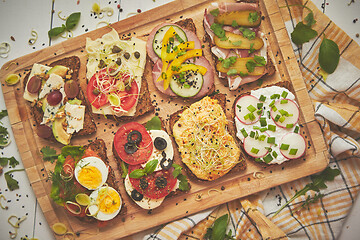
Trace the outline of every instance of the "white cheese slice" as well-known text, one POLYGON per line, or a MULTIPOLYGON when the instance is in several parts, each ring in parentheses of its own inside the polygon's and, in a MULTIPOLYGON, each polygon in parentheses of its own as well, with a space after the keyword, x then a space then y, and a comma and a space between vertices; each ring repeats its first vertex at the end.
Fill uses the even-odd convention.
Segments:
POLYGON ((51 67, 35 63, 33 66, 31 71, 26 85, 25 88, 23 96, 27 101, 33 102, 38 99, 38 93, 32 93, 28 92, 27 87, 27 85, 29 81, 35 74, 39 74, 44 73, 49 70, 51 69, 51 67))
POLYGON ((67 126, 67 133, 72 134, 79 131, 82 129, 83 129, 85 110, 85 106, 81 105, 73 104, 71 104, 67 102, 65 105, 65 110, 67 126))
MULTIPOLYGON (((89 80, 99 69, 98 65, 101 59, 108 65, 114 63, 119 57, 121 60, 121 71, 128 72, 133 76, 138 86, 139 93, 141 89, 141 83, 146 61, 146 42, 137 38, 133 38, 130 40, 120 40, 118 33, 113 29, 112 31, 95 40, 88 38, 86 40, 86 50, 88 54, 87 72, 86 75, 89 80), (118 53, 113 53, 111 48, 115 45, 123 50, 118 53), (125 51, 130 54, 130 58, 125 60, 124 56, 125 51), (133 55, 136 51, 140 53, 140 57, 138 59, 133 55)), ((117 114, 113 112, 109 104, 106 105, 98 109, 92 107, 93 113, 100 114, 122 116, 135 116, 136 110, 137 101, 133 108, 126 112, 122 112, 117 114)))
MULTIPOLYGON (((46 95, 47 94, 51 92, 52 90, 57 89, 57 90, 62 89, 64 88, 64 84, 65 84, 64 80, 61 76, 54 74, 50 74, 49 78, 48 78, 39 94, 39 99, 41 99, 45 97, 46 95)), ((65 94, 62 90, 63 96, 65 95, 65 94)))

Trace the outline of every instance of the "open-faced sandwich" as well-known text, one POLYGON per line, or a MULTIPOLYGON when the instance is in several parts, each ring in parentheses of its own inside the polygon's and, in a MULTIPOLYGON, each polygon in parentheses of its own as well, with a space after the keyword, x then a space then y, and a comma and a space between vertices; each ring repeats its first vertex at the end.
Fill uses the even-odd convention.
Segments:
MULTIPOLYGON (((54 170, 51 174, 51 178, 52 184, 50 196, 54 202, 64 207, 70 215, 78 217, 82 220, 87 221, 97 220, 101 227, 110 220, 116 217, 122 208, 123 202, 115 184, 115 176, 109 164, 107 157, 105 144, 103 140, 98 139, 85 146, 66 146, 62 148, 60 155, 58 155, 54 170)), ((51 148, 46 147, 41 150, 45 158, 51 148)))
POLYGON ((255 161, 264 162, 268 164, 280 164, 288 160, 300 158, 305 154, 306 148, 306 143, 304 138, 300 133, 300 127, 298 123, 300 114, 299 107, 295 100, 294 94, 288 90, 290 83, 284 82, 276 85, 253 90, 249 93, 242 94, 234 101, 235 121, 237 132, 237 137, 241 140, 243 148, 247 154, 255 159, 255 161))
POLYGON ((39 64, 34 64, 30 73, 24 79, 24 84, 25 88, 23 97, 31 103, 31 111, 37 125, 37 134, 41 137, 47 139, 55 139, 59 142, 65 145, 69 144, 72 136, 79 135, 87 135, 96 132, 96 126, 92 119, 92 115, 87 106, 86 100, 83 93, 78 84, 78 76, 80 65, 80 61, 78 57, 69 57, 54 62, 47 66, 39 64))
POLYGON ((174 162, 174 151, 171 139, 167 132, 163 130, 161 120, 157 117, 155 117, 144 125, 135 122, 125 124, 119 128, 115 136, 113 146, 113 151, 118 161, 119 169, 122 169, 125 189, 128 194, 137 205, 144 209, 153 209, 161 205, 166 197, 179 191, 185 191, 189 190, 189 185, 186 176, 181 174, 181 167, 174 162))
POLYGON ((234 90, 243 84, 255 81, 266 75, 272 75, 275 70, 272 62, 267 53, 267 44, 265 36, 260 30, 260 26, 262 18, 258 3, 252 3, 239 2, 235 3, 215 3, 209 8, 205 10, 204 19, 203 24, 210 43, 211 50, 216 62, 216 70, 220 79, 227 80, 230 90, 234 90))
POLYGON ((86 38, 86 49, 88 57, 86 76, 88 80, 87 91, 87 95, 88 99, 91 104, 93 113, 105 115, 111 115, 123 118, 121 119, 136 117, 154 110, 154 108, 151 103, 147 82, 143 77, 146 59, 146 42, 136 38, 128 40, 120 40, 117 32, 114 29, 100 38, 93 40, 86 38))
POLYGON ((207 59, 203 56, 202 45, 196 34, 196 30, 195 25, 191 19, 187 19, 174 23, 163 23, 154 28, 150 34, 147 41, 147 51, 149 56, 153 63, 153 70, 152 74, 154 83, 157 89, 164 94, 171 96, 178 96, 186 98, 200 98, 210 93, 214 90, 214 74, 213 69, 207 59))
POLYGON ((228 129, 228 122, 224 110, 226 101, 225 96, 221 94, 216 94, 213 99, 207 96, 199 101, 194 103, 184 110, 175 113, 170 116, 170 125, 181 156, 182 161, 198 179, 211 181, 221 177, 227 173, 237 165, 243 170, 246 166, 241 155, 241 152, 234 138, 230 133, 228 129))

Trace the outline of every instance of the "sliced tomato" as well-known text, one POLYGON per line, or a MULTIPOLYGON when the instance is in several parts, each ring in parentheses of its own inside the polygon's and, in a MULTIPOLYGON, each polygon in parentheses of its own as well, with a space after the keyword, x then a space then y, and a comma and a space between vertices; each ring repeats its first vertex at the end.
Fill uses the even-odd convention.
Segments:
MULTIPOLYGON (((132 82, 131 87, 129 90, 121 91, 117 92, 118 97, 119 96, 121 100, 120 101, 120 109, 127 111, 129 111, 135 104, 137 100, 139 95, 138 92, 139 91, 138 86, 135 80, 133 81, 132 82)), ((119 107, 112 107, 114 108, 116 112, 116 108, 119 108, 119 107)))
MULTIPOLYGON (((137 191, 143 194, 143 195, 152 199, 157 199, 162 198, 166 196, 172 191, 176 184, 177 180, 177 179, 173 177, 173 172, 174 168, 172 166, 170 169, 166 170, 162 170, 154 172, 153 173, 146 176, 142 177, 148 184, 147 188, 143 189, 140 186, 140 184, 141 178, 137 179, 133 178, 129 178, 132 185, 137 191), (165 187, 161 188, 157 187, 155 182, 158 177, 162 177, 165 178, 167 183, 165 187)), ((130 173, 136 169, 142 169, 141 165, 136 165, 130 166, 129 164, 129 173, 130 173)))
POLYGON ((119 157, 125 162, 131 165, 135 165, 147 162, 151 155, 153 151, 153 144, 152 139, 150 135, 144 126, 136 122, 130 122, 120 127, 115 135, 114 140, 114 147, 119 157), (142 136, 141 142, 137 144, 137 150, 135 153, 131 154, 125 152, 125 144, 128 142, 127 139, 128 134, 135 130, 140 132, 142 136))
POLYGON ((63 171, 66 176, 68 176, 74 173, 75 166, 75 162, 72 156, 70 155, 68 155, 65 160, 64 164, 63 165, 63 171))
POLYGON ((92 148, 87 148, 85 151, 83 156, 82 157, 82 158, 91 157, 99 157, 96 152, 91 149, 92 148))
POLYGON ((114 79, 108 75, 107 70, 107 68, 102 69, 93 75, 89 81, 89 82, 87 86, 87 96, 89 101, 95 108, 99 108, 107 103, 108 103, 108 99, 107 94, 99 91, 97 82, 97 78, 101 81, 108 81, 108 84, 104 84, 104 87, 108 87, 112 84, 113 84, 114 79), (98 92, 98 94, 94 93, 98 92))

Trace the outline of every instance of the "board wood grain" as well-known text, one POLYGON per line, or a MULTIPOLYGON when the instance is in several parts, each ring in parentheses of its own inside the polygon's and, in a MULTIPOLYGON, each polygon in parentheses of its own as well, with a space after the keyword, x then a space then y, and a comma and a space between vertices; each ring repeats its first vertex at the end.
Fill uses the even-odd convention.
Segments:
MULTIPOLYGON (((57 222, 64 222, 72 232, 82 232, 81 239, 113 239, 122 238, 143 230, 169 222, 214 206, 319 172, 327 166, 329 160, 326 146, 319 126, 314 117, 313 105, 307 92, 276 0, 264 0, 259 3, 265 19, 262 23, 262 30, 266 35, 269 45, 269 53, 276 67, 276 74, 265 79, 263 85, 271 84, 287 80, 292 82, 301 111, 301 133, 306 137, 308 148, 305 158, 290 161, 280 165, 269 166, 247 160, 247 170, 240 172, 231 172, 225 176, 213 182, 204 182, 191 180, 191 189, 189 193, 179 195, 166 199, 160 207, 150 211, 141 209, 129 198, 124 189, 111 148, 114 135, 119 127, 126 122, 117 122, 112 119, 107 119, 102 116, 95 116, 95 121, 98 129, 96 134, 90 136, 80 137, 72 140, 72 144, 77 145, 87 144, 89 139, 100 138, 105 139, 110 165, 115 171, 121 194, 126 206, 110 225, 99 230, 95 224, 85 223, 66 214, 63 208, 53 203, 49 196, 52 183, 48 180, 50 171, 54 169, 54 164, 43 162, 39 150, 44 146, 50 145, 59 150, 62 144, 50 143, 38 137, 35 132, 34 123, 28 103, 23 99, 23 83, 13 86, 7 86, 4 82, 5 77, 11 73, 19 74, 22 80, 34 63, 48 64, 61 58, 75 55, 79 57, 81 62, 79 78, 83 89, 87 86, 85 77, 87 57, 84 50, 86 36, 95 39, 110 31, 110 27, 104 27, 58 44, 14 60, 15 64, 6 63, 0 71, 0 75, 4 96, 16 142, 27 173, 33 189, 46 218, 50 226, 57 222), (265 177, 261 179, 252 177, 257 172, 262 172, 265 177), (198 195, 202 196, 199 202, 198 195)), ((149 33, 156 25, 165 22, 174 22, 186 18, 192 18, 197 28, 197 35, 204 45, 204 54, 206 58, 211 59, 208 43, 204 42, 204 31, 202 25, 204 9, 214 2, 223 1, 189 0, 176 0, 168 4, 110 25, 123 37, 133 36, 146 40, 149 33)), ((151 64, 148 59, 144 75, 149 84, 149 91, 156 107, 156 114, 165 119, 167 125, 170 114, 192 103, 193 101, 167 97, 158 92, 153 84, 151 74, 151 64)), ((228 102, 227 107, 230 121, 230 114, 233 101, 241 92, 257 88, 257 83, 253 83, 243 86, 237 90, 230 92, 217 77, 215 83, 216 89, 227 95, 228 102)), ((142 123, 152 118, 155 114, 148 114, 135 120, 142 123)), ((179 163, 179 154, 175 153, 175 159, 179 163)))

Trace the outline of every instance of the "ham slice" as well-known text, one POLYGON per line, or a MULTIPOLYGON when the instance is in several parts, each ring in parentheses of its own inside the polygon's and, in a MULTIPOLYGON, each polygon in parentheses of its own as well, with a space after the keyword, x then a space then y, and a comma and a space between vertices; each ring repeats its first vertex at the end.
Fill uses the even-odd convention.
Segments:
MULTIPOLYGON (((196 58, 195 62, 191 59, 192 60, 188 62, 194 64, 203 66, 203 67, 207 68, 207 71, 203 77, 204 81, 201 90, 194 96, 190 98, 200 98, 206 95, 213 86, 214 84, 214 70, 210 63, 209 62, 205 57, 201 56, 201 57, 196 58)), ((163 81, 157 81, 161 74, 162 62, 160 58, 154 65, 152 73, 154 84, 159 91, 167 95, 172 96, 176 96, 176 94, 169 88, 165 90, 164 89, 163 85, 163 81)))
POLYGON ((196 34, 192 32, 182 28, 179 26, 173 23, 162 23, 153 29, 149 35, 146 46, 148 55, 152 61, 153 62, 155 63, 160 59, 153 49, 153 43, 154 37, 158 30, 163 27, 169 25, 175 25, 182 29, 185 33, 188 39, 188 41, 194 41, 195 45, 195 49, 201 49, 201 43, 196 34))

